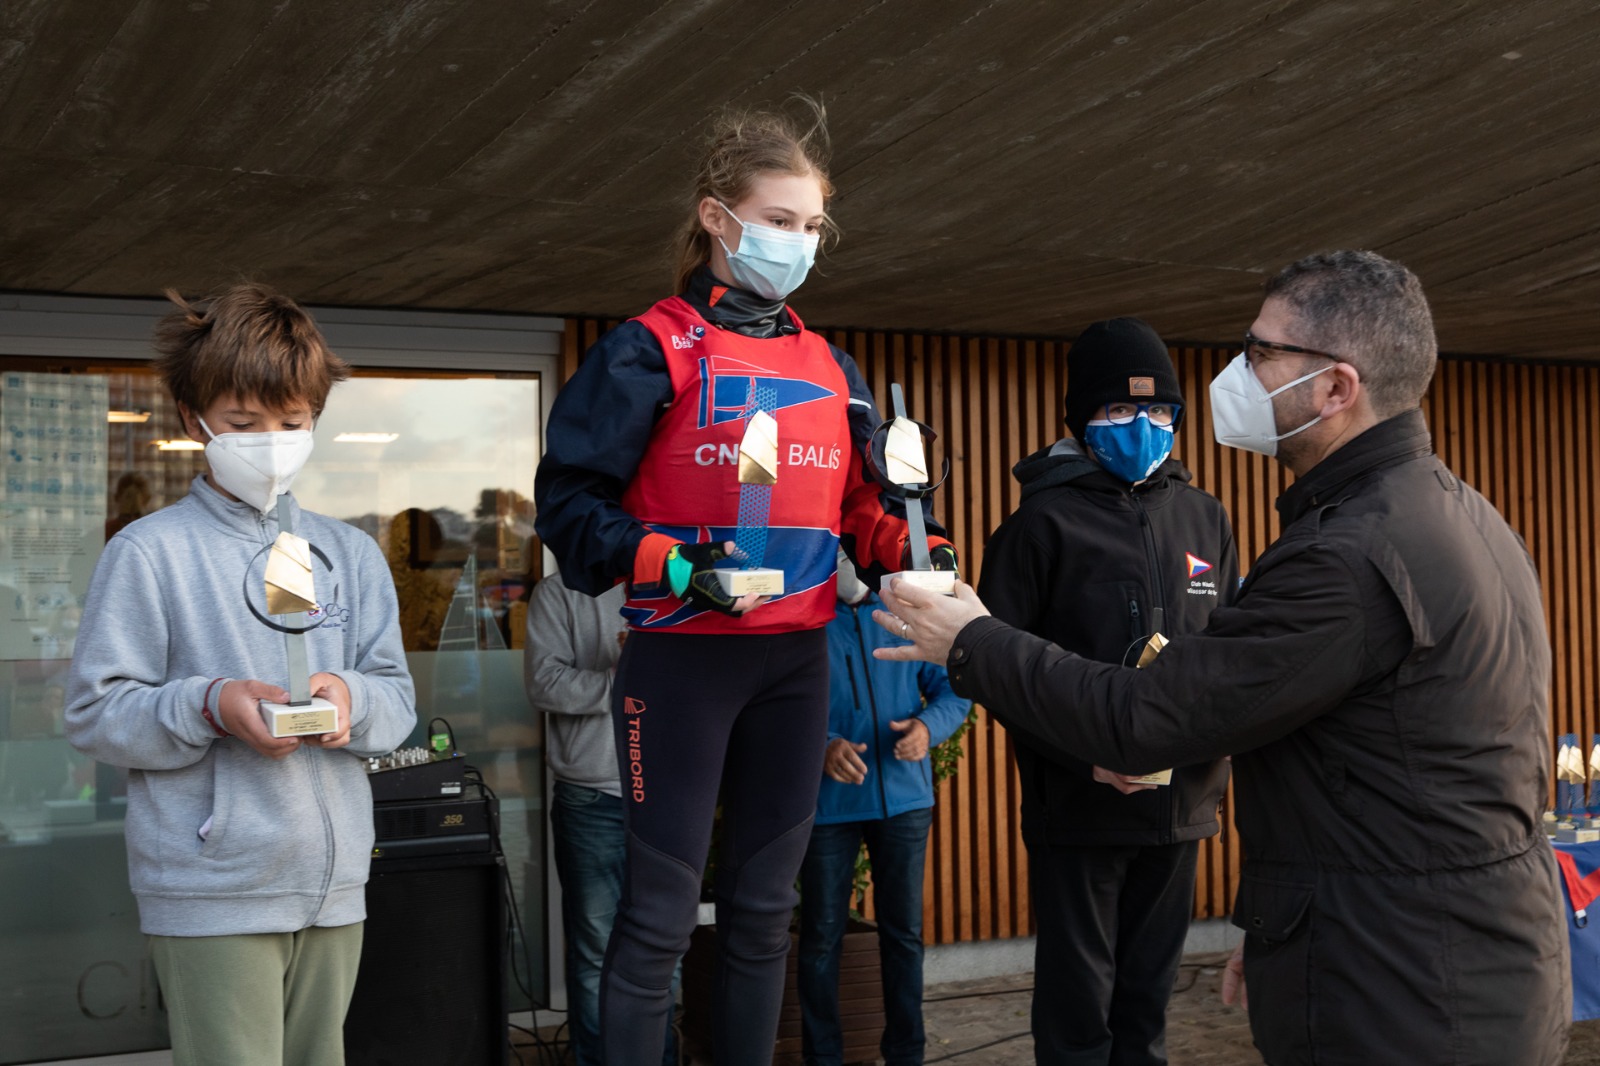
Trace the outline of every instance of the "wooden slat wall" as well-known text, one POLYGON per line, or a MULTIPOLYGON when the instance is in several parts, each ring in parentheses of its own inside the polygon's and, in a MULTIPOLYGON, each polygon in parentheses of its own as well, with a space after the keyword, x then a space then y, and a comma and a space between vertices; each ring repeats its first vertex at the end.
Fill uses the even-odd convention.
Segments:
MULTIPOLYGON (((1443 359, 1424 407, 1439 453, 1452 469, 1496 505, 1527 542, 1541 576, 1554 653, 1552 750, 1559 733, 1600 734, 1600 459, 1596 459, 1595 434, 1600 428, 1600 367, 1443 359)), ((969 576, 980 574, 986 537, 1017 504, 1020 491, 1009 470, 1018 459, 1062 435, 1065 341, 823 328, 825 337, 855 357, 881 406, 887 406, 890 382, 903 383, 910 412, 936 428, 953 466, 935 509, 959 547, 969 576)), ((925 935, 931 944, 1009 937, 1031 933, 1026 857, 1018 822, 1019 785, 1007 733, 981 710, 958 773, 941 787, 930 843, 925 898, 925 935)), ((1194 472, 1196 484, 1221 498, 1234 522, 1242 572, 1279 533, 1274 501, 1290 481, 1283 469, 1267 458, 1219 446, 1210 438, 1207 384, 1237 352, 1232 348, 1182 347, 1172 350, 1189 406, 1174 453, 1194 472)), ((1225 830, 1201 847, 1194 914, 1222 918, 1231 905, 1240 863, 1230 792, 1224 806, 1225 830)), ((611 321, 569 319, 561 367, 564 378, 611 321)))
POLYGON ((1595 439, 1600 398, 1600 366, 1535 365, 1443 360, 1424 407, 1440 456, 1464 480, 1483 492, 1525 539, 1540 574, 1546 617, 1553 645, 1552 710, 1552 750, 1560 733, 1578 733, 1587 746, 1600 728, 1600 478, 1595 439))

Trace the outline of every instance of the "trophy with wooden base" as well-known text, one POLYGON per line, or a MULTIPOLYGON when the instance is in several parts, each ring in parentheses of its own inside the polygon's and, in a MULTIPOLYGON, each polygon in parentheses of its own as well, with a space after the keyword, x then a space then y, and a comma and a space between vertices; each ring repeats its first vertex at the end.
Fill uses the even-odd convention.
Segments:
POLYGON ((748 595, 777 596, 784 592, 784 571, 763 566, 767 542, 771 495, 778 476, 778 424, 771 412, 777 406, 775 386, 768 381, 757 385, 758 379, 752 377, 746 407, 745 431, 739 449, 738 476, 740 487, 738 523, 735 533, 735 568, 718 567, 714 572, 725 591, 735 599, 748 595))
POLYGON ((284 634, 288 659, 288 703, 260 702, 260 712, 271 736, 278 738, 332 733, 338 730, 338 711, 332 701, 311 694, 305 633, 322 625, 328 617, 320 613, 315 622, 300 627, 289 620, 318 609, 313 570, 314 558, 331 571, 331 565, 324 554, 294 532, 288 496, 280 495, 276 504, 280 531, 276 540, 262 551, 267 555, 264 581, 266 612, 259 610, 250 594, 249 570, 245 578, 245 601, 258 621, 284 634))
MULTIPOLYGON (((1154 660, 1168 642, 1163 634, 1156 632, 1148 638, 1136 664, 1137 668, 1147 667, 1154 660)), ((1170 768, 1142 775, 1129 777, 1129 783, 1163 786, 1170 785, 1173 772, 1170 768)))
POLYGON ((1600 840, 1600 829, 1588 827, 1584 809, 1587 766, 1583 748, 1576 734, 1563 734, 1560 739, 1556 763, 1557 791, 1556 815, 1557 819, 1556 840, 1570 843, 1585 843, 1600 840))
POLYGON ((891 389, 894 417, 877 428, 873 435, 869 449, 869 468, 880 485, 904 501, 908 533, 909 569, 885 575, 880 583, 880 590, 889 588, 891 582, 897 578, 931 592, 953 596, 957 574, 954 570, 933 570, 921 500, 929 496, 944 483, 949 473, 949 459, 945 458, 941 476, 937 482, 929 483, 929 451, 937 435, 930 427, 907 416, 901 384, 893 383, 891 389))

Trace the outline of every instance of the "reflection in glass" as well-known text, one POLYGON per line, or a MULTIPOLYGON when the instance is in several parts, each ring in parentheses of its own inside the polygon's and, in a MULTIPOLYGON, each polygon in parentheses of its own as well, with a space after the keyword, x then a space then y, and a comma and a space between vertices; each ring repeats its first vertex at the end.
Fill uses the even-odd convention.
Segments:
MULTIPOLYGON (((540 447, 538 376, 433 376, 359 372, 336 388, 316 429, 316 452, 292 489, 306 507, 349 522, 373 536, 388 559, 398 592, 408 661, 417 684, 419 729, 406 743, 421 745, 428 720, 446 718, 462 751, 500 799, 502 842, 523 922, 535 943, 519 946, 511 1007, 528 1005, 516 986, 529 984, 543 1002, 543 741, 523 691, 520 659, 527 592, 540 573, 530 496, 540 447)), ((127 772, 83 758, 63 738, 64 684, 85 585, 69 579, 46 605, 30 603, 28 553, 41 550, 37 537, 18 551, 15 522, 0 521, 0 930, 7 973, 30 975, 0 999, 0 1065, 166 1047, 165 1021, 127 881, 122 821, 127 772)), ((141 367, 82 365, 86 375, 38 375, 104 382, 104 408, 94 416, 105 433, 104 501, 70 569, 86 578, 106 537, 186 494, 193 476, 205 469, 203 451, 163 451, 154 442, 185 437, 175 406, 154 376, 141 367), (112 411, 149 413, 143 421, 110 420, 112 411)))
POLYGON ((0 378, 0 440, 5 440, 5 478, 0 490, 0 936, 7 974, 20 975, 0 1001, 0 1062, 11 1063, 165 1046, 165 1024, 128 885, 122 828, 127 772, 80 756, 63 738, 65 687, 90 574, 106 539, 162 502, 161 459, 138 443, 144 424, 109 420, 111 410, 129 410, 129 395, 143 394, 146 375, 45 373, 35 365, 8 364, 0 378))
POLYGON ((382 546, 396 584, 408 663, 417 686, 419 726, 407 744, 426 744, 427 723, 436 716, 449 722, 457 745, 500 799, 502 843, 525 926, 543 927, 543 750, 539 723, 528 707, 522 684, 521 651, 527 596, 537 578, 540 554, 533 539, 532 483, 539 455, 539 382, 536 377, 462 378, 358 376, 338 386, 316 428, 316 453, 293 487, 303 505, 367 530, 382 546))

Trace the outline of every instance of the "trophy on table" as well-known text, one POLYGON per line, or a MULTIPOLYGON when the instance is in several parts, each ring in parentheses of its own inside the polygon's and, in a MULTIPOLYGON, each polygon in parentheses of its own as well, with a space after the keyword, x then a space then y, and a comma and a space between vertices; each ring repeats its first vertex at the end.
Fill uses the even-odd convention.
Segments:
POLYGON ((277 738, 332 733, 338 729, 337 708, 331 701, 311 694, 305 634, 326 622, 328 616, 319 612, 313 569, 313 558, 331 571, 331 564, 324 554, 295 533, 287 494, 278 496, 277 507, 280 533, 274 542, 261 550, 267 555, 264 578, 265 612, 258 609, 250 588, 250 575, 255 566, 247 568, 244 591, 247 606, 259 621, 285 635, 288 664, 288 703, 260 702, 260 711, 271 735, 277 738), (291 624, 290 618, 316 611, 316 621, 302 626, 291 624))
POLYGON ((1596 818, 1600 818, 1600 734, 1594 734, 1588 761, 1588 796, 1587 811, 1593 825, 1596 818))
POLYGON ((929 455, 937 434, 927 424, 908 418, 901 384, 893 383, 891 389, 894 417, 874 430, 868 451, 870 472, 881 486, 904 501, 907 525, 910 569, 885 575, 879 589, 886 588, 893 579, 900 578, 929 591, 953 596, 957 574, 951 570, 937 571, 933 569, 921 501, 940 487, 949 476, 949 458, 945 458, 938 482, 929 483, 929 455))
POLYGON ((747 398, 745 427, 739 450, 738 477, 740 488, 738 523, 734 537, 737 568, 718 567, 714 572, 725 591, 734 598, 750 595, 775 596, 783 594, 784 571, 763 566, 767 543, 771 495, 778 476, 778 424, 771 412, 777 407, 776 386, 772 383, 752 377, 747 398))
POLYGON ((1575 734, 1563 734, 1560 738, 1556 762, 1557 793, 1555 814, 1560 828, 1571 828, 1574 824, 1574 819, 1580 816, 1585 799, 1584 795, 1587 778, 1587 768, 1584 754, 1575 734))

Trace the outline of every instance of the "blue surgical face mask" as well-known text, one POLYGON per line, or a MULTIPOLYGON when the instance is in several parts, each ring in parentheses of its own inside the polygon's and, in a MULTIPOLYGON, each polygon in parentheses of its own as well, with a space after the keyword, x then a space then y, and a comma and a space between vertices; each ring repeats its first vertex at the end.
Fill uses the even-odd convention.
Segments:
POLYGON ((1167 458, 1173 448, 1174 438, 1172 427, 1154 426, 1142 409, 1130 423, 1120 425, 1101 420, 1091 420, 1086 426, 1084 443, 1103 468, 1120 479, 1132 484, 1144 480, 1167 458))
POLYGON ((719 200, 718 204, 743 227, 738 252, 729 251, 725 242, 721 242, 734 283, 769 300, 783 300, 803 283, 814 261, 819 235, 792 232, 742 220, 719 200))

